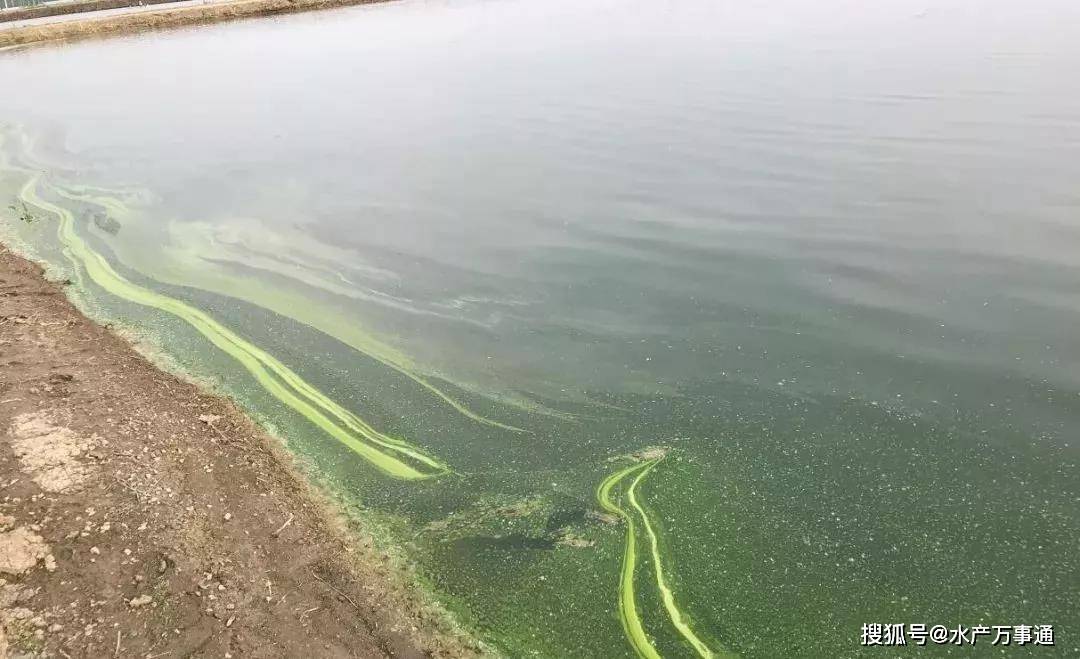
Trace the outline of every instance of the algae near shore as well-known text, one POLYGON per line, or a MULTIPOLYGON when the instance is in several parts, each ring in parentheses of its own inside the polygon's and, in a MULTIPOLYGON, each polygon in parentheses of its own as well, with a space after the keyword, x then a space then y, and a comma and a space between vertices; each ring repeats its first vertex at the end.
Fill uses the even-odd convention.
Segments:
POLYGON ((1000 47, 985 31, 974 30, 963 53, 951 48, 954 20, 983 20, 957 1, 916 22, 896 8, 877 8, 917 49, 884 49, 878 14, 861 7, 841 26, 795 0, 778 10, 690 0, 668 7, 622 0, 594 5, 512 2, 399 3, 23 52, 0 61, 0 72, 18 88, 0 131, 0 197, 5 238, 45 262, 89 316, 135 331, 181 369, 230 397, 279 438, 355 514, 380 527, 459 621, 508 656, 814 657, 874 655, 858 638, 863 623, 1067 624, 1079 598, 1080 479, 1070 430, 1080 421, 1075 252, 1073 125, 1044 108, 1080 109, 1050 73, 1069 71, 1074 44, 1025 42, 1020 20, 998 35, 1040 62, 1040 77, 1006 57, 984 86, 969 75, 973 62, 1000 47), (1038 126, 1021 137, 1005 128, 1025 122, 1038 126), (272 62, 259 55, 269 42, 281 47, 272 62), (94 89, 70 104, 71 89, 94 89), (1001 103, 980 101, 992 86, 1001 103))

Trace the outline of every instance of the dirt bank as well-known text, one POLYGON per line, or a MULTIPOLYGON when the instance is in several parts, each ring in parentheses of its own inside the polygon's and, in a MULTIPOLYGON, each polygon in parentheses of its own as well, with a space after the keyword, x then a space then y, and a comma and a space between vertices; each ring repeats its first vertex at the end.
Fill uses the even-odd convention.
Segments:
POLYGON ((276 14, 315 10, 388 1, 384 0, 242 0, 235 2, 227 2, 115 15, 94 18, 93 13, 87 13, 85 19, 73 20, 63 22, 21 26, 16 22, 0 29, 0 49, 27 45, 41 42, 90 38, 108 35, 207 23, 276 14))
POLYGON ((12 8, 0 11, 0 23, 86 12, 100 11, 127 7, 142 6, 173 2, 177 0, 75 0, 67 2, 53 2, 41 5, 12 8))
POLYGON ((445 620, 402 585, 407 578, 371 540, 335 517, 319 494, 306 485, 282 449, 229 402, 157 369, 122 339, 83 317, 40 269, 0 247, 0 656, 103 657, 370 657, 466 656, 475 654, 467 642, 435 631, 445 620))

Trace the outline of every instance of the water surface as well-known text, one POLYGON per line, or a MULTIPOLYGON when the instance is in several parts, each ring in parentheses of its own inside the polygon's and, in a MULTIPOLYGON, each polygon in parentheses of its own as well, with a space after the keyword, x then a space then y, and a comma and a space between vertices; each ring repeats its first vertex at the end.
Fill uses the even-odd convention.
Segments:
POLYGON ((1080 8, 1075 3, 745 2, 604 0, 590 2, 405 2, 5 53, 1 195, 16 206, 6 230, 74 282, 81 303, 97 316, 139 327, 184 369, 211 379, 285 439, 331 487, 383 523, 461 620, 512 656, 809 656, 858 655, 861 623, 1055 624, 1060 655, 1078 652, 1068 630, 1080 600, 1080 488, 1075 430, 1080 419, 1080 190, 1080 95, 1071 81, 1080 58, 1080 8), (22 202, 35 221, 16 220, 22 202))

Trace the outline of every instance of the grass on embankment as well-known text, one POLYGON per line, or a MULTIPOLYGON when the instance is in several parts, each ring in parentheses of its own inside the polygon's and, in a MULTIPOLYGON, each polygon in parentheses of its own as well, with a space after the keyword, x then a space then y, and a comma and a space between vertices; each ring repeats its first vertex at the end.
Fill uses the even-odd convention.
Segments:
POLYGON ((31 6, 10 8, 0 11, 0 23, 72 14, 130 7, 163 4, 178 1, 176 0, 73 0, 68 2, 51 3, 31 6))

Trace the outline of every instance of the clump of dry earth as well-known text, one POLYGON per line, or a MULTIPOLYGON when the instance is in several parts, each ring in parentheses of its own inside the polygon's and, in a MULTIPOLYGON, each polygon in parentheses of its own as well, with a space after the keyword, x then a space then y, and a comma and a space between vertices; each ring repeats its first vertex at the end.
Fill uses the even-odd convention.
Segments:
POLYGON ((408 575, 369 538, 334 515, 323 498, 301 479, 286 454, 232 404, 156 368, 119 337, 77 313, 57 285, 44 280, 40 268, 0 247, 0 657, 374 657, 471 656, 481 648, 451 631, 443 614, 403 585, 408 575))

